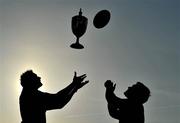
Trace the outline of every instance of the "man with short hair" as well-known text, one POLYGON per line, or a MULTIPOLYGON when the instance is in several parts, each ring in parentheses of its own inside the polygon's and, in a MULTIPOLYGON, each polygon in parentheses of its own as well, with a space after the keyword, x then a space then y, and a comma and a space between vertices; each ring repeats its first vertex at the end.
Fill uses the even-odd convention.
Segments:
POLYGON ((145 122, 144 113, 144 109, 143 105, 148 99, 150 95, 150 91, 145 85, 140 82, 138 82, 131 87, 128 88, 124 93, 124 95, 128 98, 126 99, 122 99, 118 97, 114 94, 114 91, 116 87, 116 83, 115 85, 111 80, 107 80, 105 83, 106 91, 105 96, 108 103, 108 109, 110 116, 114 118, 119 120, 119 123, 143 123, 145 122))
POLYGON ((73 80, 71 84, 70 84, 65 88, 61 90, 55 94, 53 94, 42 92, 37 89, 42 86, 41 79, 41 78, 31 70, 29 70, 27 71, 21 75, 21 79, 20 79, 22 87, 23 87, 20 97, 19 104, 20 102, 20 110, 22 121, 21 123, 46 123, 46 114, 45 114, 47 110, 60 109, 64 107, 70 100, 77 90, 79 89, 88 83, 90 81, 86 81, 84 82, 82 81, 86 78, 86 74, 80 75, 82 76, 77 76, 75 71, 73 80))

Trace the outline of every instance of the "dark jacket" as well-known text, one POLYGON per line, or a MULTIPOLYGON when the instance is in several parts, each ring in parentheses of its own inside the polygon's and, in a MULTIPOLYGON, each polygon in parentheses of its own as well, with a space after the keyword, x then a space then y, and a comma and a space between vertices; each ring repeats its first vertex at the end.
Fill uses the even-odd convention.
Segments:
POLYGON ((58 109, 62 108, 66 103, 68 99, 68 95, 64 95, 59 92, 56 94, 51 94, 42 92, 37 90, 33 91, 29 91, 24 89, 23 90, 20 96, 20 110, 22 119, 22 123, 46 123, 46 112, 47 110, 58 109))

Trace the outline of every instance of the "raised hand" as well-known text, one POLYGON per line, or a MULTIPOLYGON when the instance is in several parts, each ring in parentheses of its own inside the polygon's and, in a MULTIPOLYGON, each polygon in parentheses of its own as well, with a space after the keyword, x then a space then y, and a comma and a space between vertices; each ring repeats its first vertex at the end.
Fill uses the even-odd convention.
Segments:
POLYGON ((115 85, 111 80, 107 80, 104 84, 104 85, 106 88, 107 89, 111 91, 114 91, 116 87, 116 83, 115 85))
POLYGON ((88 83, 90 81, 86 80, 88 81, 83 81, 87 76, 85 75, 87 74, 85 74, 78 76, 77 77, 77 73, 75 71, 74 73, 73 84, 74 82, 77 88, 78 89, 82 87, 88 83))

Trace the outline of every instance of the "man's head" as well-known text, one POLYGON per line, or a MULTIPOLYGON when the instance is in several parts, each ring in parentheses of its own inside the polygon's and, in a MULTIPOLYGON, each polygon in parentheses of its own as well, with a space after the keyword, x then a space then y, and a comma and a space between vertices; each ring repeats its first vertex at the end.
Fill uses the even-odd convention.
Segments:
POLYGON ((37 74, 33 73, 33 71, 31 70, 29 70, 27 71, 22 74, 20 79, 21 83, 21 84, 23 87, 24 88, 28 89, 35 90, 42 86, 41 79, 38 75, 37 77, 37 74))
POLYGON ((139 103, 143 103, 141 104, 145 103, 148 99, 150 95, 150 91, 145 85, 140 82, 137 82, 137 83, 130 87, 128 87, 128 88, 124 93, 124 94, 127 98, 135 101, 139 103))

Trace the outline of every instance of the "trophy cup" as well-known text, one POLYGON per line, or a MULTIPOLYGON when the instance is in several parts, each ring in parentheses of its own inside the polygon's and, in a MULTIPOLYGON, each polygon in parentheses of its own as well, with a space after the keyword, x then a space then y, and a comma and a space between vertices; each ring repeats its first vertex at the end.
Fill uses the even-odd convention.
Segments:
POLYGON ((79 49, 83 49, 84 47, 83 45, 79 43, 79 38, 86 32, 88 20, 86 17, 82 16, 82 12, 80 8, 79 15, 74 16, 72 17, 71 26, 73 34, 75 35, 77 39, 76 38, 76 42, 70 45, 71 48, 79 49))

